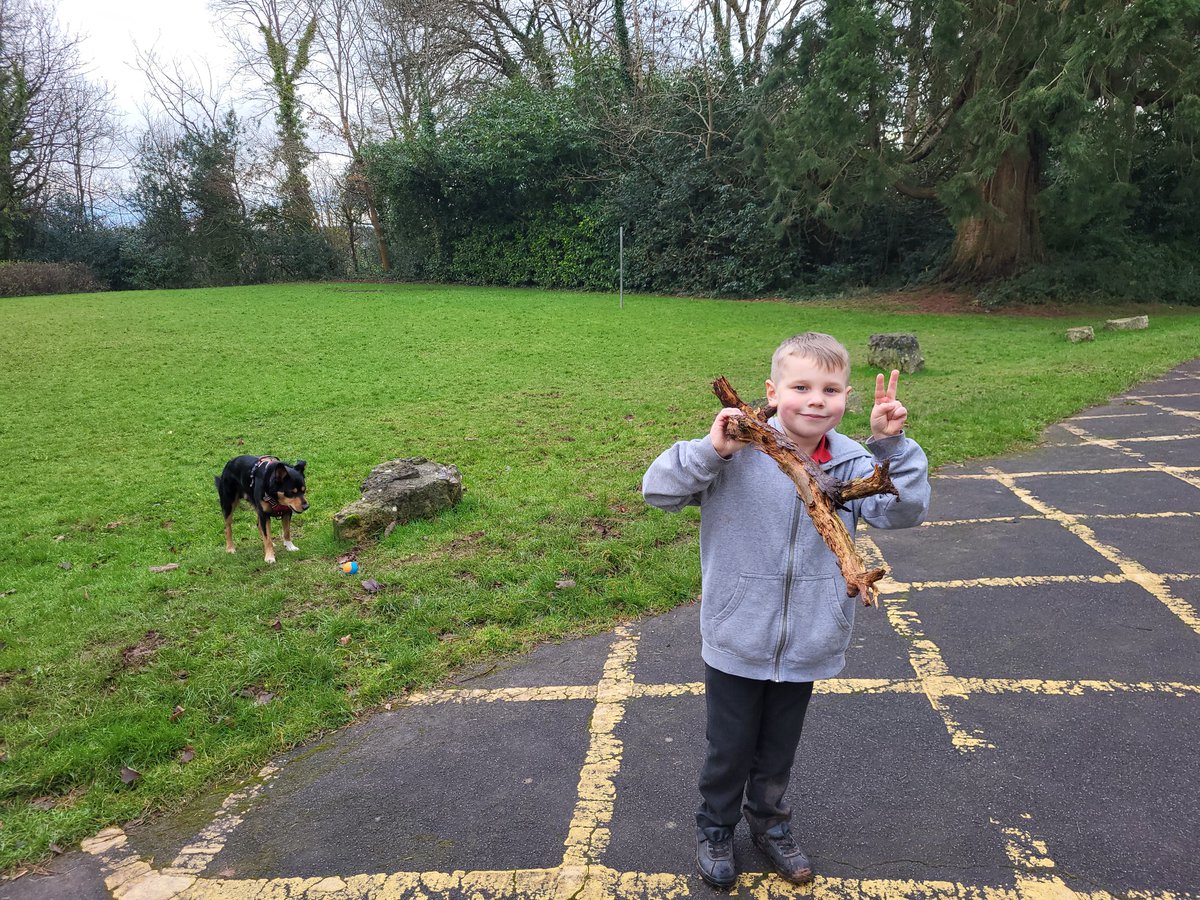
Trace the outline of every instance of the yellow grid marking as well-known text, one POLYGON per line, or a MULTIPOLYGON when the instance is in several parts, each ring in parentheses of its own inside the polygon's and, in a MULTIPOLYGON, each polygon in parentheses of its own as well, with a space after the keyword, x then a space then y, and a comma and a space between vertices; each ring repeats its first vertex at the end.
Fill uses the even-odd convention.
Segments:
POLYGON ((1141 454, 1122 446, 1122 441, 1098 437, 1081 428, 1063 423, 1063 427, 1071 433, 1082 439, 1085 443, 1089 443, 1118 451, 1143 461, 1149 470, 1163 472, 1187 483, 1194 487, 1200 488, 1200 477, 1190 476, 1188 472, 1195 471, 1195 467, 1183 467, 1169 466, 1149 461, 1141 454))
POLYGON ((1168 442, 1200 439, 1200 434, 1193 434, 1144 436, 1124 438, 1120 439, 1120 443, 1141 443, 1168 442))
MULTIPOLYGON (((949 670, 938 647, 923 634, 918 614, 907 603, 907 593, 889 578, 879 581, 881 595, 886 590, 889 599, 883 604, 892 628, 909 643, 909 662, 917 676, 922 690, 931 706, 943 721, 953 744, 959 751, 966 752, 995 747, 976 733, 970 733, 952 716, 945 700, 950 697, 966 698, 949 675, 949 670)), ((856 544, 868 569, 884 565, 883 555, 876 544, 868 537, 860 536, 856 544)))
POLYGON ((1049 519, 1058 522, 1095 551, 1118 567, 1127 578, 1140 586, 1161 602, 1175 615, 1196 633, 1200 635, 1200 618, 1190 604, 1172 594, 1162 576, 1151 572, 1139 563, 1126 557, 1117 549, 1100 541, 1092 530, 1085 525, 1078 517, 1061 511, 1038 499, 1029 491, 1017 485, 1014 476, 989 467, 988 472, 996 480, 1007 487, 1023 501, 1049 519))
MULTIPOLYGON (((1101 468, 1088 470, 1080 469, 1030 471, 1007 473, 1011 478, 1022 479, 1037 477, 1050 476, 1102 475, 1117 474, 1144 473, 1150 471, 1160 471, 1172 474, 1200 473, 1200 466, 1174 466, 1145 463, 1138 466, 1101 468)), ((989 473, 938 473, 936 479, 959 480, 993 480, 995 476, 989 473)), ((1132 456, 1140 458, 1140 454, 1130 451, 1122 451, 1132 456)), ((1090 442, 1097 443, 1105 439, 1092 438, 1090 442)), ((1111 449, 1124 450, 1117 445, 1111 449)), ((1108 442, 1114 444, 1118 442, 1108 442)))
MULTIPOLYGON (((666 900, 690 896, 695 878, 674 873, 621 872, 601 863, 609 838, 624 747, 616 735, 629 700, 703 695, 704 683, 638 684, 632 673, 640 636, 630 624, 617 629, 600 681, 595 684, 482 689, 438 689, 411 696, 403 705, 416 707, 443 704, 588 701, 596 703, 589 725, 589 745, 578 781, 577 798, 559 866, 497 871, 407 872, 251 879, 206 877, 201 874, 221 851, 264 786, 279 770, 272 764, 261 770, 258 782, 229 796, 213 819, 171 863, 158 871, 138 856, 121 828, 108 828, 83 843, 83 849, 100 860, 108 889, 117 900, 290 900, 297 897, 396 900, 461 897, 484 898, 652 898, 666 900)), ((1198 487, 1200 468, 1148 464, 1134 468, 1007 473, 992 469, 981 475, 942 475, 938 478, 985 479, 1002 483, 1038 514, 926 523, 933 527, 1046 519, 1059 523, 1121 569, 1121 574, 988 578, 904 583, 885 578, 880 584, 890 625, 909 643, 909 660, 916 677, 831 679, 817 683, 818 693, 842 695, 924 694, 945 725, 954 747, 964 752, 994 747, 977 733, 968 732, 950 714, 946 699, 1014 693, 1073 697, 1091 693, 1145 693, 1187 698, 1200 696, 1200 685, 1182 683, 964 677, 951 674, 938 646, 924 635, 918 614, 908 604, 908 593, 935 588, 952 589, 985 586, 1027 587, 1063 583, 1134 583, 1145 589, 1199 634, 1200 620, 1188 603, 1170 594, 1166 582, 1200 578, 1196 573, 1155 574, 1098 540, 1084 519, 1197 517, 1198 513, 1149 513, 1122 515, 1071 515, 1056 509, 1015 484, 1018 479, 1044 475, 1117 474, 1160 470, 1198 487)), ((1112 900, 1106 891, 1072 891, 1058 875, 1045 843, 1024 827, 1014 827, 992 820, 1002 839, 1015 878, 1013 887, 976 886, 937 880, 817 878, 813 885, 798 889, 772 874, 746 873, 739 876, 738 895, 764 899, 803 896, 841 900, 909 896, 982 900, 1047 900, 1064 896, 1112 900)), ((1088 442, 1142 458, 1122 443, 1187 439, 1174 436, 1108 441, 1066 424, 1065 429, 1088 442)), ((869 566, 883 564, 882 552, 864 535, 857 544, 869 566)), ((1188 895, 1133 890, 1126 895, 1147 900, 1175 900, 1188 895)), ((1141 404, 1199 418, 1200 414, 1139 400, 1141 404)))
MULTIPOLYGON (((568 831, 562 863, 554 868, 437 872, 407 872, 248 879, 207 877, 200 874, 223 848, 246 808, 278 770, 273 764, 263 769, 256 784, 230 795, 212 822, 169 866, 157 871, 132 850, 121 828, 110 828, 83 843, 83 849, 101 860, 108 888, 116 900, 293 900, 298 897, 403 900, 458 897, 602 900, 606 898, 652 898, 666 900, 690 896, 694 881, 688 874, 621 872, 599 862, 608 841, 623 748, 613 733, 624 717, 624 705, 632 699, 703 694, 703 683, 637 684, 632 676, 639 638, 632 626, 618 628, 599 684, 513 689, 434 691, 412 697, 406 705, 593 700, 597 706, 589 727, 590 745, 579 779, 578 801, 568 831)), ((991 746, 966 733, 946 714, 942 698, 981 694, 1024 693, 1053 696, 1079 696, 1086 693, 1161 693, 1179 697, 1200 696, 1200 685, 1165 682, 1122 683, 1113 681, 966 678, 949 675, 936 647, 919 633, 919 622, 912 610, 901 610, 893 621, 902 635, 914 639, 914 679, 833 679, 817 683, 819 692, 833 694, 926 693, 960 750, 991 746)), ((1031 900, 1054 896, 1107 899, 1106 892, 1072 893, 1058 878, 1043 871, 1053 868, 1043 845, 1026 831, 993 823, 1004 836, 1006 853, 1013 865, 1016 888, 968 885, 937 880, 831 878, 819 875, 813 885, 798 889, 770 873, 742 873, 737 895, 765 899, 801 896, 842 900, 907 896, 1031 900)), ((875 543, 861 537, 859 547, 872 565, 883 561, 875 543)), ((1149 900, 1176 900, 1171 892, 1133 892, 1149 900)))
MULTIPOLYGON (((1042 521, 1045 517, 1036 514, 972 518, 952 520, 939 520, 922 523, 921 528, 984 524, 1014 524, 1021 521, 1042 521)), ((1106 520, 1188 518, 1200 518, 1200 512, 1179 511, 1177 512, 1129 513, 1115 514, 1075 514, 1079 520, 1106 520)))
MULTIPOLYGON (((1157 403, 1142 397, 1137 398, 1132 398, 1139 404, 1156 408, 1174 415, 1178 415, 1200 420, 1200 412, 1191 410, 1180 409, 1161 403, 1157 403)), ((1156 395, 1163 398, 1180 397, 1182 396, 1189 397, 1194 395, 1185 394, 1183 395, 1156 395)))

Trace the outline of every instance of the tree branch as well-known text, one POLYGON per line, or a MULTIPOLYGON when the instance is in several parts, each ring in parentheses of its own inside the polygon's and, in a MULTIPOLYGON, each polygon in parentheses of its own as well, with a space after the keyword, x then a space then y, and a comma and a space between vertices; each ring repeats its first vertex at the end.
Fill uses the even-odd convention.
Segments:
POLYGON ((838 560, 840 570, 846 582, 848 597, 861 596, 864 604, 868 607, 877 601, 878 591, 874 584, 888 571, 882 568, 868 571, 836 509, 843 508, 847 502, 876 494, 889 493, 898 497, 899 493, 888 476, 888 462, 878 465, 871 476, 842 483, 825 471, 808 455, 783 434, 766 423, 774 408, 756 409, 744 404, 724 376, 712 383, 714 392, 723 405, 741 410, 744 416, 728 419, 726 435, 732 439, 751 442, 755 448, 767 454, 792 481, 817 531, 838 560))

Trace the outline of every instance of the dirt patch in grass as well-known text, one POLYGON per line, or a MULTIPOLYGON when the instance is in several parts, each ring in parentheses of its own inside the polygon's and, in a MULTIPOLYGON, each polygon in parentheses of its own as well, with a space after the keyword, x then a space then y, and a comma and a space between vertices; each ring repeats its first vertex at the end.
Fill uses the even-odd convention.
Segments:
POLYGON ((140 668, 148 663, 160 647, 166 643, 165 639, 154 629, 147 631, 143 637, 135 644, 124 648, 121 652, 121 666, 125 669, 135 669, 140 668))

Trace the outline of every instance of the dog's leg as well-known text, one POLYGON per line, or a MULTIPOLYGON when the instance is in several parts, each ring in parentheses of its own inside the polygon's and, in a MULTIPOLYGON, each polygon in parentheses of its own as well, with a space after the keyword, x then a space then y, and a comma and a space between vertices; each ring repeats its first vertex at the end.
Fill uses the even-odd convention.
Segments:
POLYGON ((272 564, 276 562, 272 538, 271 535, 270 518, 264 515, 260 515, 259 520, 261 533, 263 538, 264 556, 264 562, 272 564))
POLYGON ((225 539, 227 552, 231 554, 236 552, 232 535, 232 518, 233 516, 232 511, 225 515, 224 519, 225 523, 225 539))
POLYGON ((298 547, 292 543, 291 538, 290 528, 292 513, 289 511, 283 513, 281 517, 282 521, 282 526, 284 545, 288 551, 297 551, 298 547))

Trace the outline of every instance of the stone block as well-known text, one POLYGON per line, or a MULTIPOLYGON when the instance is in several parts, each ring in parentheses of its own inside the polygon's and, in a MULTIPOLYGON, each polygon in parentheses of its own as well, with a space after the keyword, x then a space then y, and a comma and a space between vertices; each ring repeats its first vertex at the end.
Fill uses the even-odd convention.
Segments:
POLYGON ((1070 328, 1066 331, 1066 336, 1069 341, 1074 343, 1090 341, 1094 341, 1094 330, 1092 326, 1084 326, 1080 327, 1070 328))
POLYGON ((1104 326, 1105 330, 1140 330, 1148 328, 1149 322, 1147 314, 1137 316, 1108 320, 1104 326))
POLYGON ((870 335, 868 347, 868 365, 885 370, 897 369, 909 375, 919 371, 925 366, 917 338, 913 333, 885 333, 870 335))
POLYGON ((362 496, 333 516, 335 535, 340 540, 358 541, 378 537, 393 523, 402 524, 418 518, 427 518, 455 505, 461 500, 463 491, 461 474, 456 466, 439 464, 419 456, 392 460, 375 467, 361 487, 362 496))

